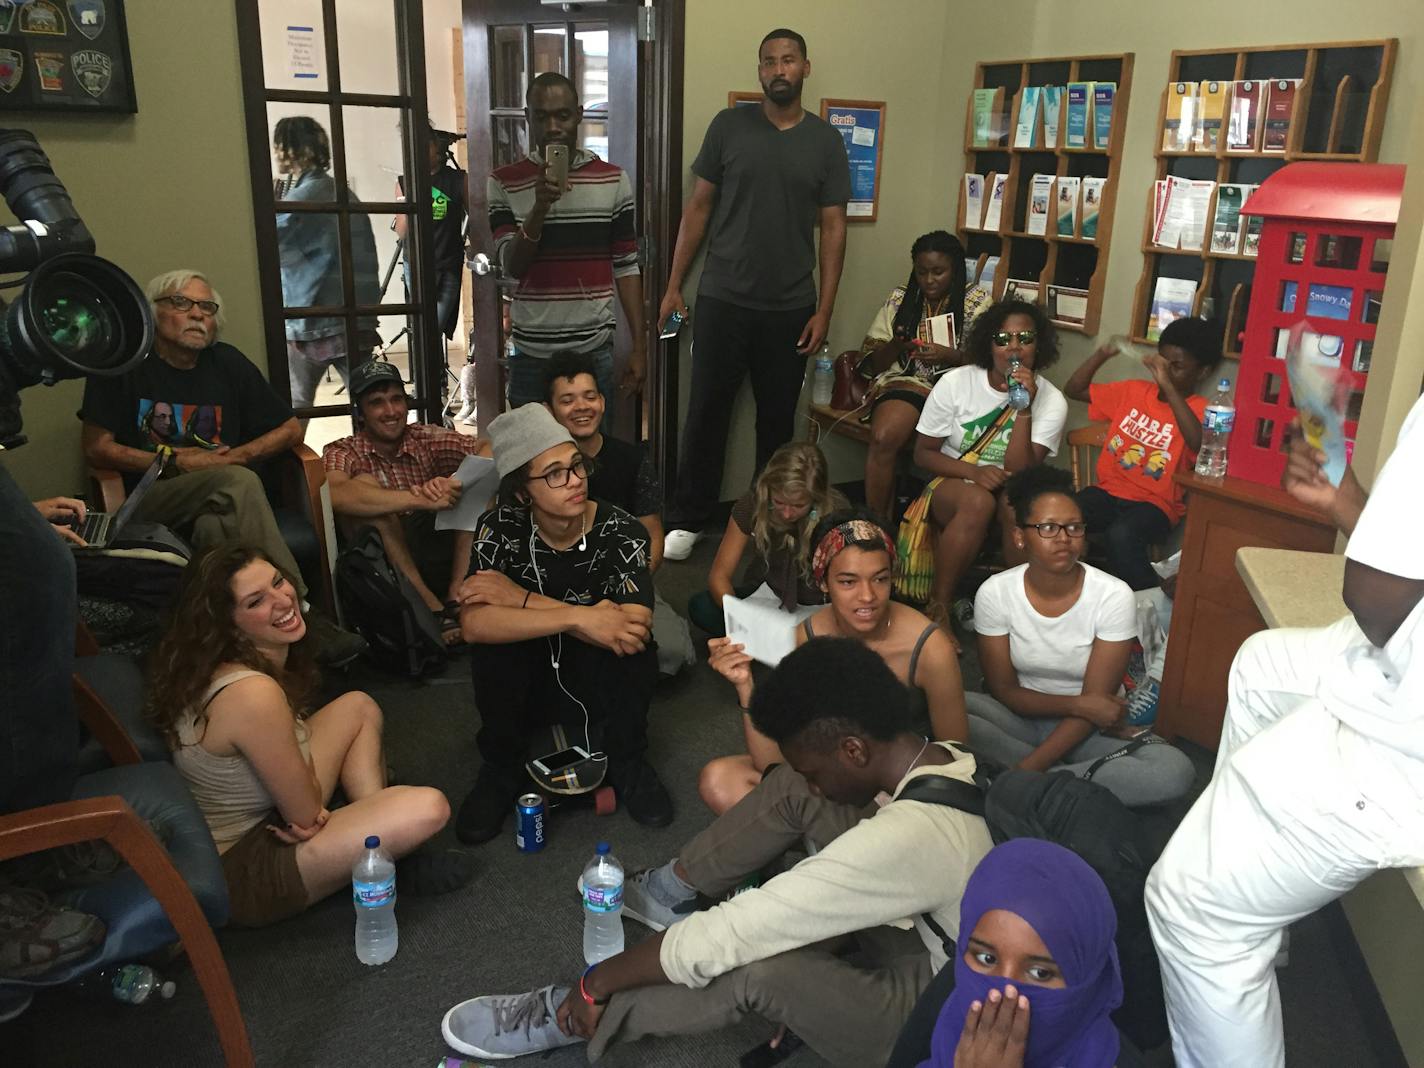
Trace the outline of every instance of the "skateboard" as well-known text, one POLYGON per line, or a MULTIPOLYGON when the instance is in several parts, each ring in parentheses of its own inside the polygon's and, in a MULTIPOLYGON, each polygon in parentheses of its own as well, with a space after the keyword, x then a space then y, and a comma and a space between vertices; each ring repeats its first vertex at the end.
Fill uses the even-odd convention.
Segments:
POLYGON ((572 803, 591 803, 598 815, 610 815, 617 810, 617 799, 613 787, 604 783, 607 770, 607 757, 599 752, 586 758, 574 753, 565 729, 561 724, 549 728, 549 755, 537 758, 547 770, 536 767, 535 761, 527 762, 526 768, 538 791, 543 795, 550 810, 572 803))

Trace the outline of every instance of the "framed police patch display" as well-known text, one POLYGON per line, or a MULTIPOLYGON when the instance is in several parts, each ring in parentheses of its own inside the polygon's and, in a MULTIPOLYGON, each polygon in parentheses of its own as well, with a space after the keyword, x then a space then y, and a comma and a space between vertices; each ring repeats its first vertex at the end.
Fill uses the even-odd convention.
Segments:
POLYGON ((65 111, 135 113, 137 108, 123 0, 0 0, 0 111, 29 112, 65 111))

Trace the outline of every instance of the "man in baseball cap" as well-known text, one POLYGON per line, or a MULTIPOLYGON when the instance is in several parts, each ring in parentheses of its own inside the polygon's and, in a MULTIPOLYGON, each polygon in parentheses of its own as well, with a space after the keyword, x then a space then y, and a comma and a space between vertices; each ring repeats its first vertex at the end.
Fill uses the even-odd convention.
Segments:
POLYGON ((641 824, 662 827, 672 822, 672 799, 645 758, 647 715, 657 675, 656 648, 651 636, 653 585, 649 568, 649 536, 642 524, 621 508, 588 497, 589 464, 572 437, 542 404, 529 404, 500 415, 488 427, 500 480, 497 504, 478 521, 468 578, 460 589, 462 634, 471 647, 472 679, 481 726, 476 739, 484 764, 456 819, 456 834, 465 844, 485 841, 498 835, 519 794, 531 788, 524 762, 549 752, 549 746, 530 752, 540 727, 563 725, 569 744, 606 757, 607 778, 630 816, 641 824))
POLYGON ((453 476, 467 455, 489 455, 485 440, 438 426, 408 422, 409 402, 400 370, 388 361, 374 360, 352 369, 349 388, 358 432, 327 445, 323 454, 333 511, 348 534, 359 526, 373 525, 381 535, 388 559, 407 579, 438 620, 448 644, 459 643, 457 591, 468 567, 472 532, 435 530, 435 514, 458 503, 463 485, 453 476))

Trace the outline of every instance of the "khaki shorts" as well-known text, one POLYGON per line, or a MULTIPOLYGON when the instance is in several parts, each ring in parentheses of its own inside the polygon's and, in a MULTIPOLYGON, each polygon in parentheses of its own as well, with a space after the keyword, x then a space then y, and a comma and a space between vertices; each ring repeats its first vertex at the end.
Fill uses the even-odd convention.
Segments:
POLYGON ((280 826, 284 822, 275 809, 228 849, 221 858, 230 898, 230 923, 236 926, 259 927, 274 923, 302 912, 307 906, 307 894, 301 879, 296 858, 296 847, 282 842, 266 827, 270 822, 280 826))

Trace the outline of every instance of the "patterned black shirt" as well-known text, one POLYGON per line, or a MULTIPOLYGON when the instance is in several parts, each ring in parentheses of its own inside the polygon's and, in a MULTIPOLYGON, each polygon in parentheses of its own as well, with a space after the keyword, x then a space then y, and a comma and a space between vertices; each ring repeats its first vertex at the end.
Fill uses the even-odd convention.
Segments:
POLYGON ((563 550, 554 550, 534 533, 528 508, 501 506, 487 512, 479 519, 472 550, 470 574, 480 570, 498 570, 522 587, 569 604, 589 606, 605 599, 621 604, 637 604, 653 608, 653 582, 648 569, 649 543, 646 529, 635 518, 616 506, 600 501, 585 539, 563 550))

